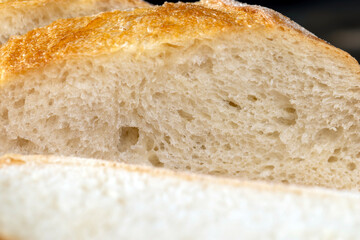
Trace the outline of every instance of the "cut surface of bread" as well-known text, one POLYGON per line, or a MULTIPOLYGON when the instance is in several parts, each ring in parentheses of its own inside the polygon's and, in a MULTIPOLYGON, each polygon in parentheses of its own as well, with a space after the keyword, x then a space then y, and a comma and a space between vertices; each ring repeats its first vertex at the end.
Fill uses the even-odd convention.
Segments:
POLYGON ((348 54, 318 39, 279 14, 265 8, 213 1, 192 4, 168 3, 163 6, 105 13, 101 15, 63 20, 12 39, 0 49, 0 153, 55 154, 116 160, 124 159, 127 163, 146 164, 172 169, 249 179, 255 179, 360 190, 360 72, 359 64, 348 54))
POLYGON ((24 34, 32 29, 45 26, 58 19, 65 18, 70 18, 80 16, 92 15, 100 12, 109 11, 117 9, 124 9, 136 7, 149 7, 149 4, 141 0, 59 0, 9 0, 5 1, 0 1, 0 44, 5 43, 11 36, 24 34))
POLYGON ((257 183, 178 173, 166 170, 115 163, 98 160, 74 158, 35 156, 5 156, 0 159, 0 235, 21 239, 179 239, 307 239, 311 238, 322 239, 358 239, 360 235, 360 194, 329 190, 257 183))

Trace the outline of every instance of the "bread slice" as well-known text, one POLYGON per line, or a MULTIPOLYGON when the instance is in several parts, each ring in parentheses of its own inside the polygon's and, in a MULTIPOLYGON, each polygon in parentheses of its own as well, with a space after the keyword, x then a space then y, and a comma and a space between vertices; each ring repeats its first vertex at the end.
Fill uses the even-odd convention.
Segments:
POLYGON ((6 0, 4 1, 0 1, 0 44, 5 43, 11 36, 24 34, 32 29, 45 26, 58 19, 63 18, 67 18, 90 15, 105 11, 109 11, 117 9, 123 9, 137 7, 147 7, 151 5, 141 0, 59 0, 6 0))
POLYGON ((281 15, 265 8, 217 1, 196 3, 168 3, 163 6, 136 9, 132 11, 117 11, 94 16, 57 21, 49 26, 32 31, 23 36, 12 39, 0 49, 0 153, 56 154, 124 161, 128 163, 145 164, 173 169, 248 179, 256 179, 349 189, 360 189, 360 66, 351 56, 308 33, 281 15))
POLYGON ((339 192, 317 188, 305 188, 249 182, 184 174, 150 168, 89 159, 36 156, 6 156, 0 159, 0 234, 16 239, 176 239, 336 239, 360 239, 360 193, 339 192))

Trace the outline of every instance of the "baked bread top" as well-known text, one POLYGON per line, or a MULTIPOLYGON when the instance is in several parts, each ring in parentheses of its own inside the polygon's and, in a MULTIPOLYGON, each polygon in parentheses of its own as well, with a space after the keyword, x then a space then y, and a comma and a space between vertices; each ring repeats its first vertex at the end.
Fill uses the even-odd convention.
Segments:
POLYGON ((14 38, 1 48, 0 53, 1 83, 8 81, 7 75, 21 73, 29 70, 43 67, 47 64, 56 62, 63 59, 84 55, 96 55, 105 54, 121 50, 139 52, 160 47, 164 44, 176 45, 190 39, 205 38, 210 38, 215 35, 241 31, 245 29, 253 29, 269 31, 275 30, 286 31, 294 41, 307 41, 314 46, 332 55, 340 61, 348 63, 349 70, 360 76, 360 67, 356 60, 347 53, 321 40, 284 16, 272 10, 263 7, 246 5, 232 1, 210 0, 197 3, 166 3, 162 6, 124 11, 115 11, 88 17, 83 17, 57 21, 46 27, 33 30, 23 36, 14 38))
MULTIPOLYGON (((27 7, 38 6, 46 4, 53 2, 60 1, 58 0, 10 0, 1 0, 0 3, 0 8, 6 9, 7 8, 21 8, 25 6, 27 7)), ((136 5, 145 7, 150 6, 150 4, 146 2, 139 0, 122 0, 123 3, 127 2, 131 4, 136 4, 136 5)), ((85 4, 94 2, 94 0, 80 0, 85 4)), ((111 2, 108 0, 100 0, 104 3, 106 3, 111 2)))
POLYGON ((346 53, 315 37, 280 15, 265 8, 218 1, 194 3, 171 3, 158 7, 104 13, 96 16, 57 21, 49 26, 32 31, 23 36, 14 38, 0 49, 1 86, 0 91, 0 153, 43 154, 54 154, 115 160, 180 170, 241 178, 324 186, 345 189, 359 189, 360 183, 360 134, 360 87, 359 64, 346 53))
POLYGON ((24 34, 33 29, 47 25, 58 19, 69 18, 81 16, 87 16, 117 9, 120 10, 138 7, 147 7, 152 5, 141 0, 61 0, 63 1, 55 0, 31 0, 27 1, 17 0, 12 0, 10 1, 4 1, 0 2, 0 22, 3 22, 0 26, 0 44, 4 44, 12 36, 24 34))

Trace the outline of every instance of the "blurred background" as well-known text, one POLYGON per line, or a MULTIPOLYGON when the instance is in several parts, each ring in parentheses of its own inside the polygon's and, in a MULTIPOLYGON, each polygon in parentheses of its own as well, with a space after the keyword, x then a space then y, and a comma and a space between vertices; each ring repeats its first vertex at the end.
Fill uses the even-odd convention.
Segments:
MULTIPOLYGON (((303 26, 311 32, 335 46, 348 52, 360 62, 360 0, 300 0, 285 1, 275 0, 244 0, 244 3, 260 5, 273 9, 283 14, 303 26)), ((148 0, 150 2, 154 4, 162 4, 164 1, 148 0)), ((168 0, 168 2, 178 2, 176 1, 168 0)))

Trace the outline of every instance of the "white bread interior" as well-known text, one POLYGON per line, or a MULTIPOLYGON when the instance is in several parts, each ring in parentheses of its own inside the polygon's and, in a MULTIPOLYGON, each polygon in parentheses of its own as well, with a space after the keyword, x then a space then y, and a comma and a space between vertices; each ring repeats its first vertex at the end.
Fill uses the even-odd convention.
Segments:
POLYGON ((335 53, 324 49, 325 44, 317 46, 308 38, 291 35, 279 28, 270 31, 261 28, 254 31, 249 29, 210 38, 200 37, 185 42, 148 45, 141 50, 129 47, 117 52, 69 58, 9 78, 0 90, 0 153, 45 154, 56 154, 124 161, 128 163, 145 164, 177 170, 189 170, 195 172, 249 179, 255 179, 348 189, 360 189, 360 84, 359 65, 351 58, 347 62, 335 53))
POLYGON ((124 9, 138 7, 150 6, 151 5, 141 0, 63 0, 59 1, 55 0, 29 0, 25 1, 19 0, 8 0, 6 1, 0 1, 0 44, 4 43, 12 36, 25 34, 26 32, 39 27, 45 26, 58 19, 96 14, 101 12, 110 11, 117 9, 124 9))
POLYGON ((360 235, 360 197, 359 193, 339 192, 315 188, 303 188, 250 182, 232 181, 224 179, 184 174, 150 168, 132 166, 89 159, 31 156, 7 156, 0 159, 0 235, 5 239, 24 239, 29 240, 54 239, 307 239, 358 239, 360 235))

